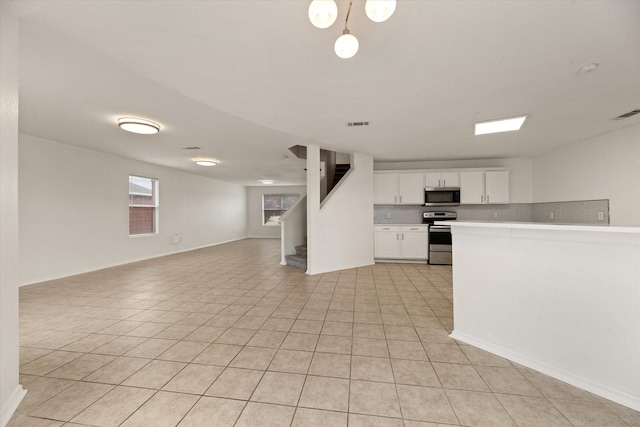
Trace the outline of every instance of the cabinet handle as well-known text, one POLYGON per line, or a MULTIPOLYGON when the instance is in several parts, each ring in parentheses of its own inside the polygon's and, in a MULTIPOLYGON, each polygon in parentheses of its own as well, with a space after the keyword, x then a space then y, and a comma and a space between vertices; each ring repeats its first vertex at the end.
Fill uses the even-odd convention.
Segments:
POLYGON ((489 202, 489 195, 486 196, 487 202, 488 204, 489 202))
POLYGON ((397 236, 397 240, 399 240, 399 234, 398 232, 396 238, 397 236))
POLYGON ((402 240, 404 240, 404 233, 402 233, 402 240))
POLYGON ((446 187, 446 179, 444 179, 443 182, 443 187, 446 187))
POLYGON ((481 203, 485 202, 484 201, 484 197, 485 196, 481 195, 481 203))
POLYGON ((398 199, 397 201, 398 197, 396 196, 394 196, 394 203, 398 203, 398 199))
POLYGON ((410 228, 410 230, 415 231, 413 230, 418 230, 418 228, 410 228))
POLYGON ((399 196, 399 202, 402 203, 402 196, 399 196))
POLYGON ((384 227, 386 228, 382 228, 382 230, 390 230, 390 228, 388 227, 384 227))
POLYGON ((439 178, 438 183, 438 187, 441 187, 441 181, 439 178))

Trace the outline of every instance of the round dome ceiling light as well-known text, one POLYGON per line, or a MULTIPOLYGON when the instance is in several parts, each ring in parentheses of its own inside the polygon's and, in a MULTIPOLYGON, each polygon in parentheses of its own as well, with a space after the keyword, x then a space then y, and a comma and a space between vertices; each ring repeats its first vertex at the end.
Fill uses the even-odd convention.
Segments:
POLYGON ((598 68, 599 64, 597 63, 591 63, 584 66, 579 70, 579 74, 586 74, 594 71, 598 68))
POLYGON ((365 11, 367 15, 372 21, 377 22, 381 22, 385 21, 390 18, 395 11, 396 7, 396 0, 367 0, 365 4, 365 11))
POLYGON ((267 179, 266 179, 259 180, 260 183, 265 184, 273 184, 274 181, 272 180, 267 179))
POLYGON ((308 11, 309 18, 312 24, 318 28, 324 29, 330 27, 336 20, 338 12, 337 6, 334 0, 313 0, 310 5, 308 11))
POLYGON ((154 122, 147 120, 136 118, 128 117, 118 118, 118 126, 122 129, 129 132, 140 134, 157 134, 160 129, 160 125, 154 122))
POLYGON ((354 56, 357 52, 359 47, 359 43, 356 37, 351 34, 347 28, 345 28, 342 35, 337 39, 334 45, 334 49, 337 56, 343 59, 348 59, 354 56))
POLYGON ((219 163, 218 162, 210 159, 196 159, 194 160, 193 160, 196 165, 209 167, 211 166, 215 166, 219 163))

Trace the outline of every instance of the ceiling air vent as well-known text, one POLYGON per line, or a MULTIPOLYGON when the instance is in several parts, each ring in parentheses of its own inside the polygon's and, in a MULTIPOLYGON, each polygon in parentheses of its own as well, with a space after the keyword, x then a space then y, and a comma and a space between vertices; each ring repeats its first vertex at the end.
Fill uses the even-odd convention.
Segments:
POLYGON ((635 115, 640 113, 640 109, 636 109, 634 110, 629 112, 621 115, 613 119, 615 120, 619 120, 631 117, 635 115))
POLYGON ((348 122, 347 125, 349 127, 369 126, 369 121, 361 121, 359 122, 348 122))
POLYGON ((200 148, 201 147, 193 146, 187 146, 189 147, 184 147, 181 149, 186 150, 199 150, 200 148))

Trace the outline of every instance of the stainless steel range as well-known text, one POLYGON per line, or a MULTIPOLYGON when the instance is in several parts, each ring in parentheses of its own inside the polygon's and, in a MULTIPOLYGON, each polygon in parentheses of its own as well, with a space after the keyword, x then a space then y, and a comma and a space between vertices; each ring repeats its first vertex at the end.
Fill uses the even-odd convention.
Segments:
POLYGON ((428 263, 434 265, 452 265, 452 246, 451 227, 448 225, 441 225, 435 222, 445 220, 449 221, 456 220, 457 216, 456 212, 423 212, 423 223, 429 224, 429 234, 428 263))

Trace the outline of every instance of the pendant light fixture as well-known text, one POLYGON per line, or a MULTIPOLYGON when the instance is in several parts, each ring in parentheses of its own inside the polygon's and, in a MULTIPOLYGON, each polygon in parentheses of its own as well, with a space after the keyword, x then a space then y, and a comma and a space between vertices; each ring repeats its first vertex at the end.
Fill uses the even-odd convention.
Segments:
MULTIPOLYGON (((310 5, 308 12, 311 23, 315 26, 322 29, 330 27, 336 20, 338 11, 337 6, 334 0, 313 0, 310 5)), ((350 0, 344 27, 343 34, 336 41, 334 45, 335 53, 341 58, 347 59, 353 57, 357 52, 359 47, 359 43, 356 37, 351 34, 348 28, 348 21, 352 6, 353 0, 350 0)), ((368 17, 375 22, 382 22, 387 20, 394 13, 396 6, 396 0, 366 0, 365 5, 365 11, 368 17)))

